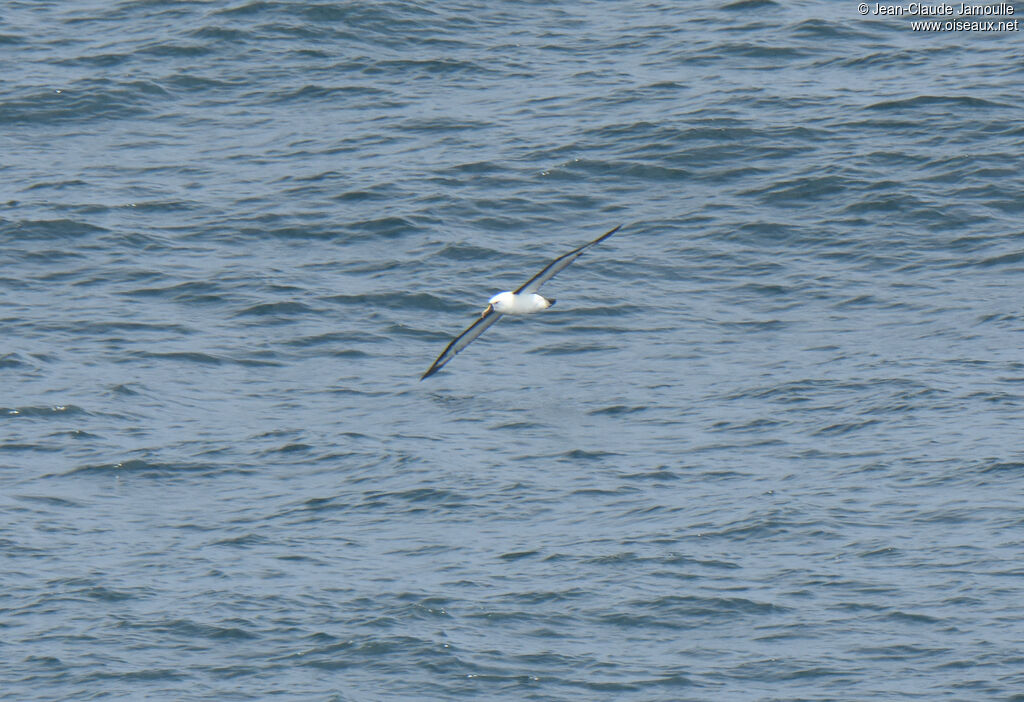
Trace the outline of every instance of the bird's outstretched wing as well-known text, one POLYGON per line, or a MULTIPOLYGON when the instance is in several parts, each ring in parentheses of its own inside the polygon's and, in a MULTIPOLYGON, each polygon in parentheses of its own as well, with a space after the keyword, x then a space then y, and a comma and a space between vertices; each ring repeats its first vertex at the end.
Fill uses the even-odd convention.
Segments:
POLYGON ((421 376, 420 381, 437 372, 458 353, 472 342, 503 315, 489 307, 484 314, 458 336, 454 338, 426 372, 421 376))
POLYGON ((541 286, 572 263, 589 248, 609 237, 623 226, 619 225, 600 237, 569 252, 555 259, 544 268, 515 291, 516 294, 537 292, 541 286))

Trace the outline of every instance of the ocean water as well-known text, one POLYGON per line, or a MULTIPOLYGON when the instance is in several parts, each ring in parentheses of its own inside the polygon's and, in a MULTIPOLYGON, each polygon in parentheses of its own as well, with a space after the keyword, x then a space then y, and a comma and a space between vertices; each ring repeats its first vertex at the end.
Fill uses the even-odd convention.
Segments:
POLYGON ((62 1, 9 0, 0 14, 0 555, 0 698, 15 700, 1024 700, 1023 442, 1024 139, 1020 32, 913 32, 910 18, 859 14, 855 2, 564 2, 62 1), (515 288, 550 260, 621 223, 625 226, 544 287, 557 306, 527 319, 504 319, 432 378, 418 378, 496 291, 515 288))

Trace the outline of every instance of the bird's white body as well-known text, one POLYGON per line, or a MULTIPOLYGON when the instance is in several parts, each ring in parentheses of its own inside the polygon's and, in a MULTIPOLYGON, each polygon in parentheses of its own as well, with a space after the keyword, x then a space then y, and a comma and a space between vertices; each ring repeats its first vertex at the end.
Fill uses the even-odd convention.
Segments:
POLYGON ((509 291, 496 294, 489 300, 488 309, 493 308, 494 312, 513 315, 528 314, 544 310, 550 307, 555 301, 546 298, 536 293, 523 293, 519 294, 509 291))

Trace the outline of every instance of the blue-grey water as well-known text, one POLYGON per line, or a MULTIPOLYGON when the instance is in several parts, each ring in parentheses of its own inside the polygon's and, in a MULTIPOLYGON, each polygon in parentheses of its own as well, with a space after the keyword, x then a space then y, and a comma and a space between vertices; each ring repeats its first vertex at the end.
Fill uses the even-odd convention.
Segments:
POLYGON ((1024 700, 1024 440, 1024 139, 1020 32, 912 32, 909 17, 860 16, 853 1, 627 2, 418 2, 10 0, 0 10, 0 694, 10 700, 1024 700), (495 292, 516 287, 546 262, 621 223, 626 225, 543 288, 559 304, 541 315, 501 321, 431 379, 418 377, 495 292))

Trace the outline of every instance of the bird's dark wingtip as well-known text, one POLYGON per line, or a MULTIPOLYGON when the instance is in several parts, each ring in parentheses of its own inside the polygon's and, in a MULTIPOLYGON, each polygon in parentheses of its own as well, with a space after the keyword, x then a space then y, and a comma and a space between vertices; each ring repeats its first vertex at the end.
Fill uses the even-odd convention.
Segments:
POLYGON ((437 373, 446 365, 447 361, 443 363, 436 363, 429 368, 420 378, 420 382, 421 381, 437 373))
POLYGON ((595 243, 602 241, 615 233, 622 228, 623 224, 621 224, 614 227, 614 228, 607 232, 594 242, 595 243))

